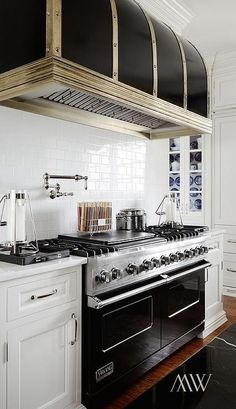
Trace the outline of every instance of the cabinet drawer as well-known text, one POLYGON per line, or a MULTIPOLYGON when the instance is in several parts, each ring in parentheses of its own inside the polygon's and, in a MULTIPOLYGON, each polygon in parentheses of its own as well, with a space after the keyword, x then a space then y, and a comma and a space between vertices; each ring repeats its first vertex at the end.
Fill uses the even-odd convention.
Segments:
POLYGON ((229 253, 235 253, 236 255, 236 231, 233 235, 233 233, 226 233, 224 236, 224 252, 229 253))
POLYGON ((216 265, 221 263, 222 260, 221 259, 222 255, 220 247, 220 241, 216 239, 212 239, 208 241, 207 242, 206 244, 209 249, 209 251, 207 255, 206 253, 205 259, 211 263, 212 265, 216 265))
POLYGON ((76 296, 76 276, 77 278, 76 272, 70 272, 72 273, 46 279, 34 281, 34 282, 11 287, 8 290, 8 306, 7 310, 8 314, 8 321, 12 320, 32 314, 42 311, 49 308, 75 300, 76 296))
POLYGON ((223 246, 223 250, 225 253, 229 253, 236 254, 236 226, 220 225, 215 225, 215 228, 221 230, 223 229, 224 234, 223 235, 224 241, 223 246))
POLYGON ((233 287, 235 287, 236 289, 236 255, 225 255, 224 260, 224 279, 223 277, 224 286, 233 287))

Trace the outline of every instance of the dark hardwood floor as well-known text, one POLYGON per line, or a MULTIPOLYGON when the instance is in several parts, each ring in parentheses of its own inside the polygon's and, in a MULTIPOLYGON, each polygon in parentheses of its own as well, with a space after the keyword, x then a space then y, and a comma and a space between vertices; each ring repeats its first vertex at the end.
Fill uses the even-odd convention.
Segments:
POLYGON ((117 398, 111 404, 107 405, 105 409, 123 409, 138 397, 173 370, 179 366, 191 356, 200 350, 216 336, 218 335, 236 321, 236 298, 224 296, 224 307, 227 315, 228 321, 223 325, 203 340, 197 338, 190 342, 151 370, 141 378, 133 385, 126 390, 117 398))

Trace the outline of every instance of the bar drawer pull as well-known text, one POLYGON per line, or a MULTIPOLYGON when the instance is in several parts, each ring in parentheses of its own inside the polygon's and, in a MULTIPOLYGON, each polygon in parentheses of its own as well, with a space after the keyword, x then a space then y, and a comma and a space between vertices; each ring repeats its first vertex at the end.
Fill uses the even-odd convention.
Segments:
POLYGON ((229 239, 228 241, 227 239, 227 242, 232 244, 236 244, 236 240, 229 239))
POLYGON ((75 344, 77 341, 78 323, 78 321, 75 314, 74 313, 71 315, 71 319, 73 319, 75 323, 75 333, 74 340, 70 343, 72 346, 75 345, 75 344))
POLYGON ((236 270, 229 268, 227 268, 228 273, 229 272, 233 272, 236 273, 236 270))
POLYGON ((51 293, 39 296, 35 295, 33 295, 31 296, 31 300, 43 299, 44 298, 50 297, 56 294, 58 291, 57 289, 54 289, 51 293))

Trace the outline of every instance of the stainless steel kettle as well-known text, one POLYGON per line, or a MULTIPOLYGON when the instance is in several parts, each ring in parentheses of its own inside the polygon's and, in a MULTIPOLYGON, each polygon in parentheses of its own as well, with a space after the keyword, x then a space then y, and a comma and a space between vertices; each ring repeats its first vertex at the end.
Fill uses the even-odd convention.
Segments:
POLYGON ((130 208, 128 209, 124 209, 119 212, 116 217, 116 226, 117 230, 136 231, 144 231, 146 228, 147 224, 147 220, 146 212, 142 209, 130 208))

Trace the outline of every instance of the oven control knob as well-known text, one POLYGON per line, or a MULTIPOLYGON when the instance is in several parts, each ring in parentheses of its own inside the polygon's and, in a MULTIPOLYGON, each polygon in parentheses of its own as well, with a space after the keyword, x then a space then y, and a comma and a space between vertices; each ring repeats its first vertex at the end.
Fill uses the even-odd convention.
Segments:
POLYGON ((170 263, 170 258, 166 256, 161 256, 161 260, 160 258, 161 262, 161 264, 164 265, 169 265, 170 263))
POLYGON ((150 260, 144 260, 142 263, 141 268, 147 271, 150 270, 154 269, 153 268, 153 262, 150 260))
POLYGON ((126 270, 129 275, 130 275, 134 274, 138 272, 138 267, 134 264, 130 263, 127 267, 126 270))
POLYGON ((193 257, 193 253, 192 250, 185 250, 184 252, 185 258, 192 258, 193 257))
POLYGON ((110 283, 112 278, 111 273, 110 273, 106 270, 102 270, 96 278, 96 281, 98 281, 102 283, 110 283))
POLYGON ((198 255, 196 249, 195 248, 191 248, 190 251, 192 252, 193 256, 193 257, 198 255))
POLYGON ((178 261, 178 257, 177 254, 173 253, 172 252, 169 256, 170 262, 173 263, 178 261))
POLYGON ((208 247, 204 246, 203 245, 204 253, 208 253, 209 250, 208 247))
POLYGON ((155 268, 157 268, 161 267, 161 263, 160 259, 159 259, 155 257, 154 256, 151 260, 155 268))
POLYGON ((176 255, 178 257, 178 261, 183 261, 185 258, 185 254, 181 252, 177 252, 176 255))
POLYGON ((202 255, 205 253, 204 248, 205 247, 201 246, 199 248, 199 254, 202 255))
POLYGON ((112 280, 120 279, 121 277, 121 270, 117 268, 112 268, 111 272, 112 276, 112 280))
POLYGON ((195 249, 195 256, 199 256, 200 252, 200 251, 199 247, 195 247, 194 251, 195 249))

